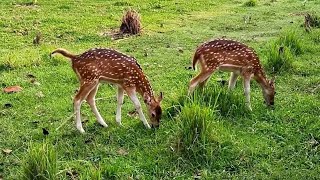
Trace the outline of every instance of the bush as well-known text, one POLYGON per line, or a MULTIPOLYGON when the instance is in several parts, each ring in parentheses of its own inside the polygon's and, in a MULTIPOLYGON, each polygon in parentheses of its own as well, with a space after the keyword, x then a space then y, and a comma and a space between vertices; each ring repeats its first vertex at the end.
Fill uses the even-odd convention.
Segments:
POLYGON ((279 46, 277 43, 273 43, 269 45, 268 50, 266 53, 267 61, 267 69, 268 67, 269 71, 274 70, 275 72, 279 72, 283 70, 283 69, 287 70, 292 68, 292 61, 293 63, 291 51, 286 47, 279 46))
POLYGON ((301 38, 301 36, 299 36, 298 32, 293 30, 289 30, 287 31, 286 31, 282 34, 280 36, 278 40, 276 40, 276 44, 279 46, 286 48, 287 48, 295 55, 299 55, 303 53, 303 46, 301 38))
POLYGON ((52 180, 57 179, 58 168, 57 167, 57 158, 56 154, 52 145, 49 145, 45 143, 37 145, 30 145, 26 156, 22 165, 22 179, 28 180, 32 179, 33 180, 52 180))
POLYGON ((256 6, 257 2, 256 0, 249 0, 245 2, 244 5, 244 6, 248 7, 252 7, 256 6))

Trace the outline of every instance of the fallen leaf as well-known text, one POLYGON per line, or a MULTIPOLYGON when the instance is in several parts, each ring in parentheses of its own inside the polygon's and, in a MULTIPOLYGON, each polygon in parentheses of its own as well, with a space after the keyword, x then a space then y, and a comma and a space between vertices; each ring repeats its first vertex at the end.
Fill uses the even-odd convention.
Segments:
POLYGON ((67 171, 66 174, 69 178, 73 180, 78 179, 79 174, 78 173, 76 170, 70 169, 72 170, 67 171))
POLYGON ((44 134, 45 136, 49 135, 49 132, 46 128, 42 128, 43 132, 43 136, 44 134))
POLYGON ((5 154, 9 154, 13 151, 10 149, 2 149, 2 150, 5 154))
POLYGON ((120 155, 121 155, 125 156, 129 154, 128 153, 125 149, 121 148, 116 152, 120 155))
POLYGON ((33 79, 30 80, 31 83, 37 86, 40 86, 40 84, 37 80, 33 78, 33 79))
POLYGON ((44 96, 44 94, 40 91, 36 93, 36 96, 40 98, 43 98, 44 96))
POLYGON ((13 107, 11 103, 5 103, 4 106, 5 108, 9 108, 13 107))
POLYGON ((133 117, 137 117, 138 113, 136 110, 133 110, 128 112, 128 116, 133 117))
POLYGON ((218 81, 216 82, 222 83, 220 84, 224 86, 227 82, 226 80, 220 78, 216 80, 218 81))
POLYGON ((22 91, 22 88, 19 86, 10 86, 8 87, 7 87, 3 89, 5 93, 11 93, 18 92, 22 91))
POLYGON ((26 75, 28 78, 34 78, 32 79, 36 78, 33 74, 29 73, 26 75))
POLYGON ((38 33, 33 40, 33 44, 35 45, 39 45, 40 44, 41 36, 42 38, 41 33, 38 33))

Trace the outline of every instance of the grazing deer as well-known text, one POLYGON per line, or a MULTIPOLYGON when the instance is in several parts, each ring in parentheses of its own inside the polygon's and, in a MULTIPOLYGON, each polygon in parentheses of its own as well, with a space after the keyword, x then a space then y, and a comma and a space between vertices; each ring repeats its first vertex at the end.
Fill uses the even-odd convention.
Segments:
POLYGON ((258 57, 254 50, 243 44, 232 40, 218 39, 202 44, 196 51, 193 60, 193 70, 198 62, 200 63, 201 70, 199 74, 190 81, 189 89, 188 94, 192 93, 197 85, 203 87, 210 77, 215 70, 231 71, 231 75, 228 87, 230 90, 234 89, 238 75, 242 76, 244 83, 244 91, 246 98, 246 102, 250 110, 252 110, 250 102, 250 81, 252 77, 256 80, 261 87, 263 95, 265 102, 268 106, 273 106, 275 93, 274 76, 271 81, 267 79, 258 57))
POLYGON ((126 92, 134 104, 141 120, 146 128, 151 128, 144 115, 138 98, 135 92, 138 92, 143 98, 148 110, 148 114, 150 117, 152 127, 158 127, 160 122, 162 111, 160 104, 163 97, 162 92, 158 98, 155 98, 150 84, 147 78, 144 74, 140 66, 134 58, 111 49, 95 48, 97 49, 91 49, 79 55, 74 55, 63 49, 58 49, 52 52, 51 55, 59 53, 66 57, 70 58, 72 63, 72 68, 79 78, 80 84, 80 89, 74 98, 74 109, 76 116, 76 127, 81 133, 85 133, 82 126, 80 114, 80 109, 83 99, 87 101, 96 117, 98 122, 105 127, 109 127, 104 121, 97 109, 95 102, 95 98, 98 88, 100 82, 106 82, 118 85, 116 121, 121 126, 121 107, 123 103, 124 91, 126 92))

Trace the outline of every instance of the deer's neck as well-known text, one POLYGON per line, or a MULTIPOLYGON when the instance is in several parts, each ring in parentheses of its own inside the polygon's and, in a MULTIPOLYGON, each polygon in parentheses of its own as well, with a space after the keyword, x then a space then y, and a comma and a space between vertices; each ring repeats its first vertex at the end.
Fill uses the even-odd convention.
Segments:
POLYGON ((257 82, 261 87, 263 91, 268 91, 269 87, 269 84, 265 74, 263 70, 261 70, 257 72, 254 77, 257 82))
POLYGON ((153 100, 154 100, 154 96, 152 88, 147 78, 144 74, 141 74, 140 78, 136 85, 137 91, 142 97, 147 97, 153 100))

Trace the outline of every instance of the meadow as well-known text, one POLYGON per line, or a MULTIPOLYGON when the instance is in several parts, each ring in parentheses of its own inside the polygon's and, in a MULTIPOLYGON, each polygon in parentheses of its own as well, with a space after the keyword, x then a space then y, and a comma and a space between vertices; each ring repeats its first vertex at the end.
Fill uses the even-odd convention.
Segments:
POLYGON ((206 1, 166 0, 162 1, 148 0, 88 0, 39 0, 35 3, 31 0, 1 0, 0 5, 0 88, 17 85, 23 88, 21 92, 9 93, 0 92, 0 179, 31 179, 36 177, 31 172, 39 172, 37 179, 288 179, 318 179, 320 170, 320 28, 312 27, 311 32, 306 32, 303 26, 305 12, 320 15, 320 1, 316 0, 303 1, 297 0, 228 0, 206 1), (82 120, 86 133, 81 135, 75 127, 73 115, 73 97, 79 85, 68 59, 61 56, 50 58, 49 54, 56 48, 64 48, 75 54, 79 54, 93 47, 104 47, 113 48, 135 57, 148 77, 156 94, 163 90, 164 96, 162 107, 164 112, 160 128, 148 130, 143 125, 134 111, 134 106, 126 95, 122 111, 122 128, 115 123, 116 99, 116 89, 113 85, 104 84, 100 86, 97 96, 97 106, 109 127, 104 129, 96 121, 87 103, 82 104, 82 120), (193 55, 197 46, 210 39, 223 37, 242 42, 255 49, 270 78, 274 66, 276 73, 276 87, 275 110, 268 109, 263 102, 261 90, 255 81, 251 82, 251 93, 252 113, 245 108, 242 82, 240 78, 233 93, 228 92, 222 80, 228 80, 229 73, 215 72, 203 91, 198 90, 190 97, 186 97, 189 80, 198 73, 190 68, 193 55), (114 40, 108 34, 120 27, 122 14, 127 8, 134 8, 140 15, 143 28, 140 35, 114 40), (40 45, 33 44, 33 40, 37 34, 41 34, 40 45), (278 54, 278 47, 284 47, 283 55, 278 54))

